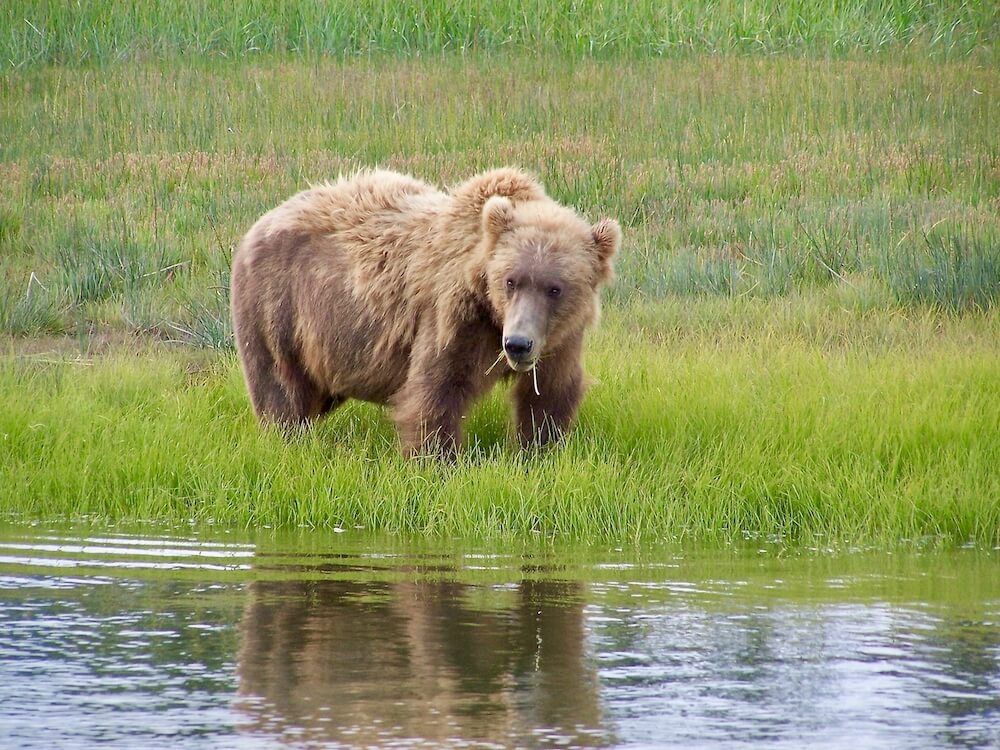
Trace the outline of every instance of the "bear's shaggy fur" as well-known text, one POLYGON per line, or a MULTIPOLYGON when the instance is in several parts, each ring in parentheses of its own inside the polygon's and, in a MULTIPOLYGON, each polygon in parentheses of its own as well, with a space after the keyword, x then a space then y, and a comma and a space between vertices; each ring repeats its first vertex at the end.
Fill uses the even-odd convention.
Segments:
POLYGON ((598 318, 600 286, 609 280, 621 235, 617 223, 607 218, 590 227, 573 211, 550 199, 534 177, 514 169, 497 169, 472 178, 446 194, 414 178, 387 171, 367 171, 301 192, 257 220, 232 257, 231 301, 236 343, 254 410, 261 419, 285 425, 304 424, 351 398, 392 405, 404 454, 455 453, 460 436, 460 424, 472 402, 505 376, 517 380, 513 390, 518 434, 523 444, 545 444, 568 429, 584 393, 581 353, 584 330, 598 318))

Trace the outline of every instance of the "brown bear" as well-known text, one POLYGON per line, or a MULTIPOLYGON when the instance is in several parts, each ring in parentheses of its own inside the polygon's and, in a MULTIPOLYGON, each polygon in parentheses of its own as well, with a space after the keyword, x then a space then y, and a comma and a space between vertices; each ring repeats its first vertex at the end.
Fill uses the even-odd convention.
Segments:
POLYGON ((517 430, 522 445, 543 445, 559 437, 571 425, 584 391, 581 357, 584 331, 599 315, 599 288, 609 279, 622 234, 616 221, 606 218, 592 226, 547 196, 536 178, 509 167, 485 172, 444 193, 421 181, 389 171, 366 171, 303 191, 261 217, 243 239, 233 256, 231 299, 235 339, 254 410, 261 419, 285 425, 305 424, 351 398, 392 405, 404 454, 455 454, 462 421, 473 402, 502 378, 512 378, 517 430))

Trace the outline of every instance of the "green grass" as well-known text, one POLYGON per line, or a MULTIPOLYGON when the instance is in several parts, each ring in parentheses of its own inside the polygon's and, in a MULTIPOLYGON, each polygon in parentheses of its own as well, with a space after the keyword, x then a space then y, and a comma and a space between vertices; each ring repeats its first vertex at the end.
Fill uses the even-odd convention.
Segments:
POLYGON ((0 12, 0 64, 16 68, 42 64, 102 64, 173 56, 237 59, 272 53, 304 55, 418 55, 436 52, 543 50, 571 56, 657 56, 695 51, 759 53, 790 51, 824 55, 871 52, 913 44, 947 55, 967 54, 995 42, 1000 15, 994 3, 962 0, 840 0, 826 4, 802 0, 681 0, 628 2, 478 0, 415 2, 301 0, 293 4, 263 0, 236 0, 228 3, 179 0, 158 3, 82 0, 70 4, 31 0, 7 0, 0 12))
POLYGON ((391 426, 379 408, 354 404, 290 441, 255 424, 234 358, 209 357, 194 367, 188 354, 145 351, 94 359, 31 355, 6 359, 0 378, 0 511, 32 518, 80 517, 250 526, 363 527, 368 530, 476 537, 539 535, 621 541, 760 539, 823 547, 937 542, 1000 545, 1000 330, 996 318, 872 315, 860 320, 806 300, 743 301, 736 317, 730 303, 694 311, 681 302, 611 314, 592 344, 587 365, 596 378, 577 427, 563 447, 540 455, 522 454, 511 442, 502 392, 487 401, 469 420, 466 450, 456 466, 399 459, 391 426))
POLYGON ((305 185, 372 163, 400 169, 439 183, 452 183, 486 167, 513 162, 538 172, 553 195, 592 216, 609 213, 623 221, 626 239, 612 304, 683 296, 770 297, 841 287, 854 288, 857 306, 931 306, 954 310, 994 308, 997 300, 1000 235, 999 69, 970 62, 938 62, 900 57, 824 62, 784 58, 699 57, 682 60, 575 61, 566 57, 450 57, 364 62, 262 60, 250 66, 209 63, 117 66, 95 71, 53 67, 0 75, 0 179, 0 297, 24 299, 31 285, 33 301, 0 307, 0 331, 23 334, 108 328, 218 346, 227 339, 225 291, 231 247, 261 213, 305 185))
POLYGON ((47 3, 12 0, 0 9, 0 347, 0 511, 36 518, 89 515, 126 520, 214 521, 236 525, 362 525, 369 529, 488 536, 558 535, 607 539, 776 538, 808 544, 890 544, 906 540, 998 544, 1000 269, 1000 70, 997 4, 962 2, 805 2, 513 3, 268 3, 47 3), (445 185, 502 163, 537 171, 553 196, 592 217, 614 215, 626 231, 616 285, 607 293, 607 322, 587 355, 598 380, 568 445, 539 457, 520 455, 509 443, 502 398, 489 401, 471 420, 472 443, 457 467, 403 463, 381 412, 354 404, 291 444, 254 424, 231 354, 227 280, 232 247, 260 214, 301 188, 362 166, 384 165, 445 185))

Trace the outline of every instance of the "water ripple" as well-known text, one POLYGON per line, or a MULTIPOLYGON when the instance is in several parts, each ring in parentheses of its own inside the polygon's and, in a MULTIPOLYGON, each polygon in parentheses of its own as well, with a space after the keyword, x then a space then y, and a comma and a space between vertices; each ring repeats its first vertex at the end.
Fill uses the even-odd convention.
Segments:
POLYGON ((258 545, 187 537, 0 531, 0 746, 36 750, 89 746, 194 748, 485 747, 886 747, 893 748, 990 747, 1000 745, 1000 609, 996 558, 773 560, 670 556, 661 562, 628 560, 624 553, 563 559, 553 549, 526 556, 485 551, 419 550, 410 555, 398 539, 383 547, 349 543, 349 534, 312 537, 308 546, 258 545))

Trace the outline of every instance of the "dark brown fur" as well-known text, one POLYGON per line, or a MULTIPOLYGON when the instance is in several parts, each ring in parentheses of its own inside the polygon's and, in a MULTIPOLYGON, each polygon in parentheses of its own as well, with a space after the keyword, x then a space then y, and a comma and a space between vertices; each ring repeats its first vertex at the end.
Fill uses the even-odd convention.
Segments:
POLYGON ((553 202, 530 176, 507 168, 480 175, 447 194, 400 174, 369 171, 298 194, 257 221, 233 256, 232 310, 237 347, 255 412, 262 420, 290 426, 307 423, 352 397, 392 406, 404 453, 452 455, 459 447, 461 422, 473 403, 503 377, 516 378, 513 394, 519 439, 525 444, 545 444, 562 435, 571 424, 584 392, 581 359, 583 330, 597 318, 599 286, 608 280, 621 233, 609 219, 590 227, 573 212, 553 202), (511 327, 531 333, 539 343, 529 362, 496 363, 511 327), (537 364, 537 396, 531 372, 512 370, 537 364), (559 287, 559 299, 552 299, 552 287, 559 287))

